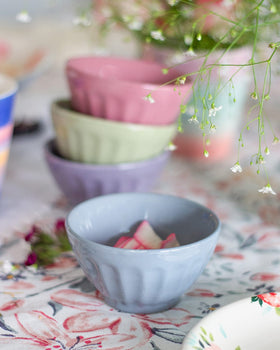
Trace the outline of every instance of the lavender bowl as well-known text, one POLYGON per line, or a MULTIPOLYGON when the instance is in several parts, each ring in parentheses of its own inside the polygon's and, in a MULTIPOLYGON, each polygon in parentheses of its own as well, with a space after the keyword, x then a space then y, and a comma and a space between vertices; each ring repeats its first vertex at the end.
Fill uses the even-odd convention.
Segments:
POLYGON ((141 60, 110 57, 98 57, 91 56, 87 57, 75 57, 68 60, 66 64, 66 74, 71 94, 72 107, 78 112, 102 118, 130 123, 153 125, 163 125, 175 123, 180 111, 180 104, 186 100, 190 95, 192 87, 191 81, 186 81, 184 85, 177 86, 174 82, 181 74, 177 72, 175 68, 169 69, 168 74, 163 74, 162 70, 165 66, 155 62, 141 60), (150 92, 155 103, 151 103, 144 99, 150 92))
POLYGON ((170 151, 165 151, 154 157, 143 161, 127 163, 99 165, 100 164, 89 164, 70 161, 60 156, 56 149, 55 141, 51 140, 46 143, 45 148, 45 158, 51 172, 57 184, 71 204, 74 205, 88 199, 107 194, 123 192, 144 192, 149 190, 154 186, 170 155, 170 151))

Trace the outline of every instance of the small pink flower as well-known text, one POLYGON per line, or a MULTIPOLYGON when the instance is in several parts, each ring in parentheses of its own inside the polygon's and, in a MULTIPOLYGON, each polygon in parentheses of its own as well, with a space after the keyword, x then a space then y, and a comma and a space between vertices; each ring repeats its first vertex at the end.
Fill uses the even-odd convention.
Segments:
POLYGON ((66 235, 65 223, 65 219, 62 218, 58 219, 55 223, 54 227, 54 231, 55 235, 59 236, 64 235, 66 235))
POLYGON ((26 242, 30 242, 35 235, 37 231, 38 228, 34 225, 33 225, 31 229, 25 236, 25 238, 24 236, 26 242))
POLYGON ((278 293, 273 292, 271 293, 267 293, 256 296, 264 302, 274 307, 280 308, 280 294, 278 293))
POLYGON ((250 279, 252 280, 263 281, 273 281, 280 278, 280 276, 279 274, 267 273, 263 272, 265 273, 257 273, 253 275, 252 275, 250 279))
POLYGON ((26 265, 24 266, 29 266, 35 264, 37 260, 37 256, 36 253, 32 252, 28 255, 28 256, 24 264, 26 265))

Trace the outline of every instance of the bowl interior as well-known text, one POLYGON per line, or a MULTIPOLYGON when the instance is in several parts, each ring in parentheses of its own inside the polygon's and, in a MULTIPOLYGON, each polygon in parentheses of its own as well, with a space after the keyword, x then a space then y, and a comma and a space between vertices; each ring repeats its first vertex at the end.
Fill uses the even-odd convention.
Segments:
POLYGON ((170 233, 175 233, 181 246, 197 242, 206 238, 215 232, 219 226, 219 221, 216 215, 208 209, 194 202, 174 196, 151 193, 125 193, 123 194, 114 194, 101 197, 81 203, 72 210, 68 216, 67 220, 67 224, 71 232, 82 239, 93 241, 97 243, 112 245, 120 235, 124 234, 133 233, 140 222, 146 220, 151 224, 158 235, 163 239, 167 237, 170 233))
POLYGON ((165 66, 152 62, 137 60, 131 60, 118 58, 98 57, 83 57, 79 58, 75 58, 68 60, 67 67, 91 76, 112 81, 116 80, 144 84, 157 84, 155 85, 163 84, 177 78, 180 74, 174 69, 170 69, 167 74, 163 74, 162 70, 165 66))

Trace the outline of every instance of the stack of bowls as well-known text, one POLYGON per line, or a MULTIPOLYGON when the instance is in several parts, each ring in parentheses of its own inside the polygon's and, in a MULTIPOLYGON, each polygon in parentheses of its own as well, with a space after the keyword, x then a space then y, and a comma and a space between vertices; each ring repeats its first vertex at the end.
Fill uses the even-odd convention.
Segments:
POLYGON ((17 93, 18 85, 15 80, 11 78, 1 74, 0 77, 0 190, 2 187, 2 185, 9 155, 10 143, 12 138, 13 130, 13 126, 12 111, 16 94, 17 93))
POLYGON ((55 100, 52 105, 52 119, 56 136, 54 140, 48 143, 46 147, 46 159, 57 182, 70 201, 76 203, 92 197, 110 193, 147 191, 151 189, 165 164, 169 156, 168 145, 176 135, 180 104, 188 97, 191 91, 191 83, 188 82, 181 86, 174 85, 179 72, 172 69, 165 76, 162 71, 164 66, 151 62, 108 57, 79 57, 68 60, 66 67, 66 74, 71 96, 69 100, 55 100), (174 83, 165 84, 170 81, 174 83))

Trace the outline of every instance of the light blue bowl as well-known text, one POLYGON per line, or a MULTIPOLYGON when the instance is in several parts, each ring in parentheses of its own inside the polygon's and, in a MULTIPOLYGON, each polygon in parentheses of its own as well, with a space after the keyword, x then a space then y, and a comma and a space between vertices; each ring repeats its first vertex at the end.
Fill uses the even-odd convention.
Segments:
POLYGON ((152 193, 124 193, 103 196, 86 201, 73 208, 66 220, 66 227, 69 239, 79 262, 88 279, 92 282, 102 295, 106 303, 121 311, 135 313, 154 313, 170 308, 178 302, 182 294, 186 292, 202 272, 213 253, 220 229, 220 221, 214 213, 201 205, 183 198, 152 193), (176 248, 147 250, 131 250, 111 247, 120 235, 134 232, 136 226, 143 220, 148 220, 158 235, 164 239, 171 233, 175 232, 181 247, 176 248))

